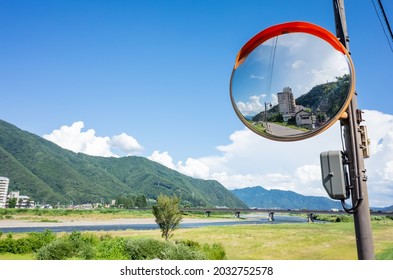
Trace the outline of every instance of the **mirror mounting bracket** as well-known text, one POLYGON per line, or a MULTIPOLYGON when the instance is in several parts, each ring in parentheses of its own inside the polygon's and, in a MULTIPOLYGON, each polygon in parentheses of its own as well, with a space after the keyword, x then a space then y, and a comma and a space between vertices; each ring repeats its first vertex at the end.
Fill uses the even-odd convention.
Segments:
POLYGON ((340 116, 340 118, 338 119, 343 120, 348 119, 349 116, 347 112, 344 111, 340 116))

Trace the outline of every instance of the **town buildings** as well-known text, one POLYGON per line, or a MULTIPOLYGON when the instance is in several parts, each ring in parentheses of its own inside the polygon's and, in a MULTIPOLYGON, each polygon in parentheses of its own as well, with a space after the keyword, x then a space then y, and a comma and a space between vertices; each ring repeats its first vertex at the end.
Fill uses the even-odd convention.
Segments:
POLYGON ((313 113, 312 115, 311 109, 306 108, 300 105, 297 105, 294 96, 290 87, 285 87, 282 92, 277 93, 278 103, 279 112, 283 117, 284 122, 287 122, 294 118, 294 121, 298 127, 303 127, 309 129, 315 129, 315 117, 313 113))
POLYGON ((0 177, 0 208, 5 208, 6 206, 7 196, 9 183, 9 179, 5 177, 0 177))
POLYGON ((35 204, 34 205, 34 201, 30 200, 30 197, 25 195, 20 195, 20 192, 18 191, 13 191, 9 193, 7 197, 7 206, 10 199, 16 199, 16 202, 15 207, 18 208, 34 208, 35 204))

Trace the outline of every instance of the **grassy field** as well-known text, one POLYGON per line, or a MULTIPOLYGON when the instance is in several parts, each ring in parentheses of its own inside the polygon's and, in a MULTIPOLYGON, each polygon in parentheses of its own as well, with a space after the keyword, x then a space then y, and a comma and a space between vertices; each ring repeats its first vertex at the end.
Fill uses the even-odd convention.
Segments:
POLYGON ((60 222, 70 220, 108 220, 112 219, 133 218, 153 218, 152 210, 142 210, 112 209, 90 210, 59 209, 0 209, 0 219, 28 220, 40 222, 49 220, 53 222, 56 221, 60 222))
MULTIPOLYGON (((338 223, 280 224, 242 225, 197 228, 191 229, 177 229, 172 240, 192 240, 202 244, 220 243, 225 248, 227 259, 240 260, 334 260, 338 259, 345 260, 352 260, 357 259, 357 255, 354 228, 353 222, 342 222, 338 223)), ((375 251, 378 259, 393 259, 393 221, 387 219, 372 222, 375 251)), ((83 217, 88 219, 119 218, 140 218, 153 217, 149 211, 128 211, 112 213, 87 212, 67 214, 54 211, 49 211, 37 216, 37 219, 48 219, 52 220, 61 219, 65 216, 71 219, 78 219, 83 217)), ((161 240, 161 234, 159 230, 125 230, 127 231, 94 232, 95 235, 105 235, 135 237, 148 237, 161 240)), ((0 259, 33 259, 33 255, 22 255, 2 254, 0 259)), ((32 219, 31 213, 27 216, 23 213, 7 213, 2 216, 10 215, 15 219, 32 219)), ((202 218, 203 214, 187 214, 187 217, 202 218)), ((13 238, 18 238, 27 234, 13 234, 13 238)), ((6 234, 1 237, 5 238, 6 234)))
MULTIPOLYGON (((353 225, 349 223, 342 223, 340 224, 277 224, 253 225, 217 227, 207 227, 195 229, 181 229, 176 232, 174 238, 182 240, 189 239, 202 243, 207 243, 211 244, 215 242, 219 243, 223 245, 228 259, 243 260, 260 260, 264 259, 275 260, 323 260, 344 259, 346 260, 357 259, 357 256, 353 225)), ((393 241, 390 236, 393 234, 393 222, 390 225, 380 226, 374 237, 378 241, 376 248, 381 251, 389 246, 393 246, 393 241)), ((142 235, 155 238, 159 238, 159 233, 154 231, 134 232, 136 231, 128 231, 124 232, 112 232, 111 234, 117 235, 138 236, 142 235)))
MULTIPOLYGON (((275 224, 253 225, 242 225, 219 227, 206 227, 194 229, 180 229, 176 231, 173 239, 185 240, 190 239, 202 243, 214 244, 215 242, 223 245, 228 259, 239 260, 260 260, 264 259, 275 260, 350 260, 357 259, 356 243, 353 223, 341 223, 319 224, 315 223, 313 224, 275 224)), ((393 245, 393 221, 373 221, 373 235, 376 254, 386 259, 392 259, 393 245)), ((111 235, 122 236, 146 236, 154 238, 160 238, 160 233, 157 231, 124 231, 122 232, 110 232, 111 235)))

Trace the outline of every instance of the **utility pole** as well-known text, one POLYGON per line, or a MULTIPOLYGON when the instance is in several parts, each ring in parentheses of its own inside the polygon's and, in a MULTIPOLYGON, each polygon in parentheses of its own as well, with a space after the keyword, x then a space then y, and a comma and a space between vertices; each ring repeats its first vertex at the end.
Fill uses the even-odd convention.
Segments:
MULTIPOLYGON (((370 260, 375 259, 369 204, 368 198, 366 169, 364 163, 364 153, 367 148, 368 143, 365 137, 365 128, 359 124, 363 121, 361 111, 357 106, 357 94, 355 92, 346 112, 348 115, 341 119, 341 125, 344 129, 345 147, 345 153, 348 163, 350 180, 349 182, 352 199, 352 208, 349 212, 353 213, 355 229, 358 258, 360 260, 370 260)), ((333 0, 334 11, 336 27, 336 35, 340 41, 346 48, 349 53, 349 38, 347 32, 344 4, 344 0, 333 0)))

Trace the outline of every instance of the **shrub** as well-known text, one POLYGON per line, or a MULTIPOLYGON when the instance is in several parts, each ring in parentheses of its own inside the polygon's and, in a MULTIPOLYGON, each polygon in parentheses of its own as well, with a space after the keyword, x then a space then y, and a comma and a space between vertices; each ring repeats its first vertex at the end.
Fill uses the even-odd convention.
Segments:
POLYGON ((353 218, 351 216, 347 215, 337 215, 336 218, 335 222, 352 222, 353 220, 353 218))
POLYGON ((211 246, 207 244, 205 244, 203 245, 202 250, 205 254, 209 260, 222 260, 226 259, 226 253, 224 248, 221 244, 215 243, 214 242, 211 246))
POLYGON ((35 252, 39 249, 45 245, 50 243, 56 239, 56 235, 52 232, 48 230, 45 231, 40 233, 36 232, 29 233, 27 239, 30 245, 31 251, 35 252))
POLYGON ((14 253, 16 250, 15 240, 7 237, 8 238, 2 239, 0 239, 0 253, 14 253))
POLYGON ((27 253, 32 252, 31 244, 27 238, 23 238, 19 239, 16 239, 13 245, 14 245, 13 248, 12 253, 17 254, 23 254, 27 253))
POLYGON ((130 260, 147 260, 157 258, 161 258, 161 254, 165 249, 169 243, 156 240, 143 238, 144 239, 130 239, 126 241, 125 246, 125 252, 130 260))
POLYGON ((69 235, 59 239, 55 239, 51 242, 40 248, 37 252, 36 258, 40 260, 61 260, 73 258, 86 259, 93 259, 95 256, 95 250, 93 245, 98 242, 98 239, 91 235, 83 235, 79 232, 73 232, 69 235))
POLYGON ((36 259, 40 260, 64 260, 71 257, 72 247, 70 242, 66 239, 62 238, 63 239, 57 239, 41 248, 37 251, 36 259))
MULTIPOLYGON (((139 239, 129 239, 115 238, 113 239, 108 239, 100 243, 97 249, 97 258, 102 259, 108 259, 117 260, 121 259, 142 260, 149 260, 157 258, 164 260, 204 260, 208 258, 205 252, 197 242, 187 241, 188 245, 181 243, 175 244, 168 242, 145 238, 139 239)), ((209 252, 212 257, 215 256, 215 259, 219 259, 219 251, 215 246, 209 247, 205 250, 209 252)))
POLYGON ((170 244, 160 255, 160 259, 167 260, 206 260, 207 258, 205 254, 203 252, 190 247, 183 244, 179 244, 175 245, 170 244))
POLYGON ((11 253, 18 254, 34 252, 46 244, 50 243, 55 239, 55 235, 50 231, 46 231, 42 233, 29 233, 28 237, 17 239, 13 239, 12 234, 7 234, 7 238, 0 240, 0 253, 7 253, 5 252, 11 253))
POLYGON ((105 239, 99 243, 96 249, 96 257, 97 259, 118 260, 124 260, 128 259, 127 252, 126 254, 125 247, 125 240, 122 238, 109 238, 105 239))
POLYGON ((183 244, 187 246, 192 248, 196 248, 199 249, 201 247, 199 243, 195 241, 191 240, 180 240, 182 241, 177 241, 177 243, 183 244))
POLYGON ((204 253, 207 259, 212 260, 224 260, 226 257, 225 249, 224 248, 221 244, 215 243, 211 245, 207 244, 203 244, 203 246, 201 246, 198 242, 191 240, 182 240, 177 243, 182 244, 196 250, 200 251, 204 253))

